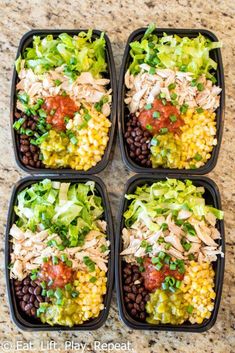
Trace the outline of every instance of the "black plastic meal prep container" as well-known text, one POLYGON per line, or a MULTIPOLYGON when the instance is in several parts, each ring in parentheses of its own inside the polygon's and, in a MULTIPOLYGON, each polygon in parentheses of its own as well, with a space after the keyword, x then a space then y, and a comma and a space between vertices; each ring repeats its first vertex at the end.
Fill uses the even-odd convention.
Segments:
MULTIPOLYGON (((137 173, 151 173, 155 172, 159 173, 178 174, 190 175, 189 174, 201 175, 209 173, 215 166, 217 162, 222 138, 225 103, 225 97, 224 74, 221 53, 221 49, 214 49, 210 51, 211 58, 216 61, 218 65, 215 75, 217 82, 216 84, 222 88, 222 91, 220 95, 220 105, 216 111, 216 117, 217 133, 216 131, 217 144, 213 149, 211 157, 204 166, 194 169, 178 169, 143 167, 139 165, 130 158, 126 142, 124 136, 129 111, 124 101, 127 89, 126 89, 124 81, 125 74, 129 66, 131 58, 130 53, 130 43, 137 40, 140 40, 143 36, 147 28, 139 28, 130 34, 126 45, 121 67, 119 78, 118 91, 118 126, 121 152, 123 161, 129 169, 137 173)), ((153 32, 162 38, 164 32, 168 35, 176 34, 181 37, 187 36, 187 37, 192 38, 197 37, 200 33, 212 41, 218 41, 218 38, 210 31, 203 29, 185 29, 163 28, 158 28, 153 32)))
MULTIPOLYGON (((215 324, 219 308, 222 292, 225 258, 220 256, 217 257, 217 261, 213 263, 213 268, 215 272, 215 288, 216 296, 212 313, 209 319, 204 320, 202 324, 191 324, 190 322, 186 322, 180 325, 162 324, 150 324, 137 321, 129 315, 125 307, 124 301, 122 273, 123 263, 122 258, 120 255, 123 247, 122 240, 122 230, 124 227, 124 219, 123 215, 130 203, 124 196, 126 194, 133 194, 138 186, 142 186, 145 184, 151 184, 162 180, 166 180, 166 176, 162 174, 157 176, 148 174, 140 174, 134 176, 128 180, 122 198, 118 216, 118 225, 116 237, 115 252, 115 280, 119 310, 119 314, 123 322, 129 327, 133 329, 142 330, 167 331, 198 332, 203 332, 208 330, 215 324)), ((175 173, 168 178, 175 178, 183 181, 187 179, 192 180, 193 184, 197 186, 203 186, 205 190, 204 196, 207 204, 212 205, 221 210, 221 203, 219 190, 216 184, 210 179, 206 177, 189 175, 186 177, 175 173)), ((219 244, 223 252, 225 252, 225 239, 224 224, 223 220, 217 220, 217 228, 221 235, 221 239, 219 239, 219 244)))
POLYGON ((101 179, 96 176, 83 176, 65 175, 67 176, 52 175, 48 178, 52 180, 73 183, 84 183, 88 181, 94 181, 97 195, 101 196, 104 210, 104 214, 103 218, 107 223, 107 238, 110 242, 110 251, 108 263, 107 282, 107 292, 104 297, 104 308, 100 313, 98 317, 90 320, 79 325, 75 325, 72 327, 57 325, 52 326, 48 324, 45 324, 36 319, 30 318, 25 315, 17 303, 15 296, 15 291, 12 278, 10 280, 10 272, 8 268, 10 261, 10 254, 12 249, 10 231, 12 224, 16 221, 17 217, 14 211, 14 207, 17 201, 17 195, 25 188, 48 177, 45 174, 40 176, 34 176, 23 178, 15 184, 10 201, 7 221, 5 241, 5 266, 7 290, 8 298, 12 320, 21 330, 28 331, 86 331, 95 330, 101 327, 106 321, 109 312, 113 286, 114 272, 114 238, 112 216, 107 191, 105 186, 101 179))
MULTIPOLYGON (((14 114, 16 106, 16 87, 18 75, 14 66, 11 90, 10 119, 14 152, 17 165, 26 172, 33 174, 55 174, 56 172, 68 174, 80 174, 89 175, 98 173, 106 167, 109 161, 111 152, 113 145, 116 125, 117 105, 117 98, 116 75, 114 60, 110 41, 106 33, 104 36, 106 43, 106 52, 107 72, 103 77, 110 79, 110 87, 112 90, 112 96, 111 113, 109 117, 112 124, 109 130, 109 139, 103 156, 100 162, 95 166, 86 171, 80 170, 74 170, 70 168, 59 168, 61 169, 53 168, 37 168, 29 166, 25 166, 21 160, 21 153, 19 150, 19 136, 13 127, 14 119, 14 114)), ((87 29, 79 29, 75 30, 67 29, 40 29, 32 30, 24 34, 20 41, 16 57, 17 58, 23 53, 26 48, 32 46, 33 36, 37 36, 44 37, 51 34, 56 38, 59 34, 64 33, 71 35, 76 35, 82 31, 87 32, 87 29)), ((92 39, 98 38, 103 32, 93 29, 92 39)))

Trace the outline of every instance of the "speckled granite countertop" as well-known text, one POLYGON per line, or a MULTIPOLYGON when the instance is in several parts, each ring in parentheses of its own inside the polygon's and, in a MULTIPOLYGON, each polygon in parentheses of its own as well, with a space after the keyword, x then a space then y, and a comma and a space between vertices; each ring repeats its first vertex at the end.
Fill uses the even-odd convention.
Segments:
MULTIPOLYGON (((235 351, 234 327, 235 293, 234 283, 235 277, 233 232, 234 228, 234 179, 233 172, 235 151, 233 142, 235 127, 234 115, 235 107, 235 93, 234 86, 235 82, 234 61, 235 54, 233 45, 235 34, 234 24, 235 8, 234 0, 207 0, 145 1, 141 0, 129 1, 115 0, 91 1, 25 0, 5 1, 1 0, 0 35, 0 90, 1 94, 0 107, 0 131, 1 147, 0 167, 1 237, 1 259, 0 294, 1 298, 0 331, 0 353, 7 352, 14 353, 13 345, 8 346, 2 342, 20 341, 31 344, 31 348, 24 346, 26 352, 99 352, 108 352, 108 350, 93 349, 93 341, 128 343, 134 353, 146 353, 181 352, 194 353, 198 352, 217 353, 231 353, 235 351), (227 252, 225 277, 223 294, 217 322, 209 332, 199 334, 135 331, 129 329, 119 320, 118 315, 115 293, 113 295, 112 305, 108 319, 105 325, 97 331, 84 333, 80 332, 68 333, 25 333, 19 331, 10 319, 6 295, 4 272, 4 258, 3 243, 7 209, 12 186, 23 174, 16 166, 14 159, 9 124, 9 97, 13 63, 20 38, 27 31, 33 28, 86 28, 90 27, 105 30, 109 36, 112 43, 117 70, 119 70, 126 40, 131 32, 136 28, 144 26, 150 22, 157 22, 159 27, 198 28, 206 28, 213 31, 223 42, 223 55, 226 83, 226 114, 223 141, 217 166, 209 176, 217 183, 220 189, 225 215, 227 252), (63 343, 67 340, 87 344, 85 350, 79 349, 74 345, 73 349, 63 349, 63 343), (58 343, 57 349, 53 349, 53 345, 45 346, 51 339, 58 343), (44 341, 45 345, 38 349, 39 341, 44 341)), ((100 174, 107 186, 112 204, 113 215, 116 216, 121 193, 125 182, 131 175, 125 168, 121 160, 119 149, 117 144, 113 158, 106 170, 100 174)), ((109 352, 122 352, 114 349, 109 352)))

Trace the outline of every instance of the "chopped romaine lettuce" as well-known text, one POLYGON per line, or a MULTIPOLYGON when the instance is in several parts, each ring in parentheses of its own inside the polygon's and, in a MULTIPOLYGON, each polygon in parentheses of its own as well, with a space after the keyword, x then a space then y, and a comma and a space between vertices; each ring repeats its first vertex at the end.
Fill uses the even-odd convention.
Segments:
POLYGON ((161 214, 166 215, 171 213, 176 216, 180 210, 189 210, 199 219, 204 216, 209 212, 213 213, 218 219, 223 219, 223 212, 205 204, 205 199, 203 198, 204 188, 195 186, 190 180, 181 181, 176 179, 168 179, 166 180, 157 182, 152 184, 151 186, 145 185, 137 188, 134 194, 129 194, 125 196, 128 200, 132 200, 127 210, 124 214, 125 222, 126 226, 129 227, 138 220, 143 222, 150 230, 155 231, 159 230, 159 225, 153 220, 161 214))
POLYGON ((26 68, 30 68, 37 74, 41 74, 53 68, 64 65, 64 73, 72 79, 74 79, 82 72, 90 71, 95 77, 99 77, 101 73, 106 71, 107 64, 105 58, 105 45, 104 32, 97 38, 93 40, 92 38, 92 30, 88 30, 88 32, 81 32, 76 36, 71 36, 66 33, 62 33, 55 40, 52 35, 48 35, 42 39, 40 36, 34 36, 33 40, 33 44, 31 48, 29 47, 18 57, 15 63, 17 73, 19 73, 23 59, 26 68))
POLYGON ((130 55, 132 59, 129 69, 132 74, 136 74, 140 72, 140 64, 146 63, 153 67, 167 68, 172 69, 177 68, 181 71, 193 72, 195 78, 196 78, 203 74, 209 79, 216 81, 210 69, 216 70, 217 64, 210 56, 210 51, 221 46, 221 42, 213 42, 207 38, 200 34, 196 38, 180 37, 177 35, 167 35, 165 32, 162 37, 159 37, 154 33, 155 27, 152 23, 148 28, 145 34, 140 41, 135 41, 129 44, 131 48, 130 55))
POLYGON ((80 246, 83 244, 85 237, 89 230, 97 228, 94 221, 100 218, 103 212, 102 201, 100 197, 95 194, 95 182, 77 183, 70 185, 70 183, 63 183, 53 182, 47 178, 42 181, 33 184, 20 192, 17 197, 18 203, 15 207, 15 211, 18 216, 17 225, 25 230, 29 229, 35 232, 40 224, 40 229, 49 229, 51 233, 58 233, 63 243, 67 246, 80 246))

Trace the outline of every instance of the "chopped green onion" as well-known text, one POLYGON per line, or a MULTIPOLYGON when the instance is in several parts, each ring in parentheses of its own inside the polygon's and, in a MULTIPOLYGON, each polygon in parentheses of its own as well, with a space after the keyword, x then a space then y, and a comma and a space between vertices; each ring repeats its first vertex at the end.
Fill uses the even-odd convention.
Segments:
POLYGON ((31 280, 33 280, 33 281, 37 279, 37 274, 34 274, 30 276, 31 280))
POLYGON ((50 289, 47 291, 47 297, 53 297, 54 295, 54 290, 50 289))
POLYGON ((162 231, 166 231, 168 228, 168 227, 167 223, 162 223, 161 225, 161 229, 162 231))
POLYGON ((156 112, 153 112, 152 116, 155 120, 156 119, 160 118, 160 112, 159 111, 154 111, 156 112))
POLYGON ((156 73, 156 69, 153 67, 152 66, 149 70, 149 74, 154 75, 156 73))
POLYGON ((164 97, 162 100, 162 104, 165 106, 167 103, 166 99, 164 97))
POLYGON ((144 272, 145 270, 143 266, 139 266, 139 270, 140 272, 144 272))
POLYGON ((95 264, 88 256, 84 256, 83 259, 84 264, 87 266, 89 271, 91 272, 95 271, 95 264))
POLYGON ((42 262, 43 260, 43 264, 44 263, 48 262, 48 257, 43 257, 42 262))
POLYGON ((157 241, 159 244, 163 243, 164 242, 164 238, 163 237, 159 237, 157 241))
POLYGON ((181 65, 179 69, 181 72, 186 72, 187 70, 187 66, 185 65, 181 65))
POLYGON ((189 106, 187 105, 189 104, 184 104, 180 107, 180 111, 183 115, 184 114, 187 112, 189 106))
POLYGON ((170 244, 172 243, 167 242, 164 246, 165 249, 168 250, 170 249, 172 245, 170 244))
POLYGON ((158 255, 159 260, 160 259, 164 259, 165 255, 166 255, 165 252, 161 251, 160 251, 158 255))
POLYGON ((73 145, 76 145, 78 142, 77 138, 75 136, 71 136, 73 137, 70 137, 70 140, 73 145))
POLYGON ((45 112, 43 109, 39 109, 38 112, 38 113, 41 119, 42 118, 46 118, 47 116, 46 110, 45 112))
POLYGON ((171 257, 168 255, 166 255, 164 259, 164 263, 167 264, 171 263, 170 262, 171 257))
POLYGON ((168 133, 168 128, 164 127, 166 128, 162 128, 159 130, 160 134, 164 134, 168 133))
POLYGON ((57 265, 59 261, 57 256, 52 256, 52 261, 53 265, 57 265))
POLYGON ((171 90, 173 90, 176 86, 176 84, 174 83, 172 83, 168 85, 168 89, 171 90))
POLYGON ((150 103, 145 105, 145 110, 150 110, 152 108, 152 104, 150 103))
POLYGON ((73 264, 71 260, 67 260, 66 263, 66 264, 68 267, 72 267, 72 263, 73 264))
POLYGON ((98 280, 97 279, 96 277, 91 277, 89 281, 89 282, 94 283, 98 280))
POLYGON ((158 263, 158 265, 157 263, 155 267, 159 272, 163 266, 163 264, 161 263, 158 263))
POLYGON ((54 116, 53 115, 55 114, 56 110, 54 109, 53 108, 50 112, 50 115, 54 116))
POLYGON ((176 270, 177 267, 175 263, 170 263, 170 270, 176 270))
POLYGON ((156 137, 153 137, 151 140, 151 145, 154 146, 158 146, 160 142, 159 141, 156 137))
POLYGON ((108 247, 107 246, 103 244, 104 245, 101 245, 100 249, 101 253, 103 253, 107 251, 108 249, 108 247))
POLYGON ((85 114, 84 117, 83 117, 86 122, 87 122, 92 118, 90 114, 85 114))
POLYGON ((142 240, 140 246, 140 247, 144 247, 145 248, 148 244, 146 240, 142 240))
POLYGON ((202 158, 202 157, 198 152, 194 157, 194 158, 196 161, 200 161, 202 158))
POLYGON ((147 252, 145 253, 150 253, 152 250, 152 245, 148 244, 145 250, 147 252))
POLYGON ((153 129, 152 125, 148 124, 146 126, 147 131, 148 130, 152 130, 153 129))
POLYGON ((52 279, 48 282, 48 286, 51 286, 54 282, 52 279))
POLYGON ((41 284, 40 284, 43 289, 44 289, 48 286, 47 285, 45 281, 42 281, 41 284))
POLYGON ((169 290, 174 293, 175 291, 176 293, 176 290, 173 286, 169 286, 169 290))
POLYGON ((143 260, 144 262, 143 258, 139 257, 136 258, 138 259, 136 259, 138 264, 143 264, 143 260))
POLYGON ((202 113, 204 112, 203 108, 200 107, 196 109, 197 113, 201 114, 202 113))
POLYGON ((163 92, 159 92, 161 93, 159 95, 160 99, 164 99, 166 96, 167 95, 163 92))
POLYGON ((65 289, 68 291, 71 291, 72 289, 71 283, 69 283, 65 285, 65 289))
POLYGON ((63 297, 63 293, 61 289, 59 288, 57 288, 54 293, 55 297, 58 299, 62 298, 63 297))
POLYGON ((182 283, 180 280, 177 280, 175 286, 176 288, 180 288, 180 287, 182 283))
POLYGON ((16 121, 15 122, 13 125, 13 128, 18 131, 23 124, 24 124, 25 120, 25 118, 20 118, 16 121))
POLYGON ((177 121, 177 117, 174 115, 170 115, 170 117, 169 117, 171 122, 176 122, 177 121))
POLYGON ((197 85, 197 89, 200 91, 203 91, 204 89, 204 85, 202 83, 198 83, 197 85))
POLYGON ((177 94, 176 93, 172 93, 170 97, 171 97, 172 100, 176 100, 177 96, 177 94))
POLYGON ((65 119, 64 120, 65 124, 67 124, 70 120, 71 119, 67 116, 63 118, 65 119))
POLYGON ((62 83, 59 79, 55 79, 54 82, 56 86, 58 86, 62 83))
POLYGON ((194 254, 189 254, 188 257, 189 260, 191 261, 195 259, 195 258, 194 254))
POLYGON ((58 298, 56 302, 56 305, 62 305, 64 301, 63 300, 62 298, 58 298))
POLYGON ((194 87, 197 85, 197 80, 195 79, 194 78, 191 82, 191 86, 194 87))
POLYGON ((74 298, 78 297, 79 293, 80 292, 74 291, 71 293, 72 298, 73 297, 74 298))
POLYGON ((152 264, 156 264, 159 263, 159 258, 157 257, 152 257, 151 262, 152 260, 152 264))
POLYGON ((191 305, 189 305, 186 310, 188 310, 186 311, 190 314, 192 314, 194 307, 191 305))
POLYGON ((47 290, 45 289, 43 289, 41 293, 42 296, 46 296, 47 294, 47 290))
POLYGON ((16 95, 18 96, 17 97, 21 103, 27 104, 29 101, 29 95, 25 92, 21 94, 16 95))
POLYGON ((188 222, 186 222, 182 225, 184 226, 182 227, 184 231, 185 232, 193 236, 197 235, 196 234, 195 228, 188 222))
POLYGON ((66 262, 68 258, 66 254, 62 254, 61 257, 62 262, 66 262))
POLYGON ((168 283, 164 282, 163 281, 162 285, 161 285, 163 290, 168 290, 169 286, 168 283))

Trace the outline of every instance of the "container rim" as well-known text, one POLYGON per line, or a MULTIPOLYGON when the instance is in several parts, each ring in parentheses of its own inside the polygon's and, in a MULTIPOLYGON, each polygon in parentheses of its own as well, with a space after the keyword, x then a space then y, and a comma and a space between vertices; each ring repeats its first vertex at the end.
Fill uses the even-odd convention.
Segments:
POLYGON ((47 176, 49 175, 28 176, 21 179, 14 185, 11 196, 8 209, 7 222, 5 233, 5 278, 7 290, 7 296, 10 309, 11 318, 12 320, 18 328, 24 331, 85 331, 96 330, 104 324, 108 316, 110 308, 114 281, 114 232, 112 216, 107 190, 105 185, 101 179, 97 176, 89 175, 60 175, 56 174, 47 176), (107 223, 107 237, 110 242, 110 250, 108 262, 107 283, 107 291, 103 298, 103 303, 105 304, 105 308, 101 311, 98 317, 90 320, 79 325, 75 325, 72 327, 56 325, 52 326, 40 322, 35 324, 23 318, 19 310, 14 296, 12 283, 10 279, 8 266, 10 257, 10 240, 9 231, 14 221, 15 215, 13 208, 16 203, 17 194, 26 187, 47 178, 53 180, 75 183, 91 181, 95 181, 95 188, 102 200, 104 211, 104 218, 107 223))
POLYGON ((139 184, 152 183, 166 178, 184 180, 188 179, 205 187, 206 191, 208 191, 213 199, 213 205, 221 210, 221 200, 218 187, 214 181, 207 177, 203 176, 173 174, 169 176, 163 173, 158 175, 143 173, 131 177, 126 183, 124 192, 123 192, 118 213, 118 223, 115 248, 115 285, 116 287, 119 315, 124 324, 133 329, 138 330, 161 331, 190 332, 198 333, 207 331, 215 324, 217 317, 222 294, 225 261, 225 237, 224 224, 223 220, 219 221, 217 228, 219 228, 221 235, 221 248, 224 253, 224 257, 219 257, 215 263, 218 272, 215 277, 216 297, 213 311, 211 317, 203 322, 202 324, 186 324, 184 323, 180 325, 160 324, 151 324, 139 322, 131 318, 126 309, 125 308, 123 297, 121 269, 122 260, 120 255, 120 251, 122 246, 122 240, 121 236, 123 224, 123 214, 126 209, 128 203, 123 196, 127 194, 132 187, 135 189, 139 184))
MULTIPOLYGON (((124 138, 126 112, 125 114, 124 93, 125 89, 124 82, 124 78, 129 57, 130 48, 129 46, 130 42, 140 39, 143 35, 147 28, 143 27, 137 29, 130 34, 127 41, 123 57, 119 76, 118 89, 118 123, 119 145, 121 151, 121 155, 124 163, 127 167, 130 170, 137 173, 161 173, 190 175, 203 175, 208 173, 214 169, 217 163, 220 148, 222 140, 223 132, 225 108, 225 89, 223 65, 221 52, 220 48, 214 49, 212 51, 216 57, 218 66, 216 72, 219 85, 222 89, 220 96, 220 106, 216 109, 217 132, 217 145, 212 149, 211 157, 205 165, 196 169, 183 169, 157 168, 141 167, 130 158, 124 138)), ((181 36, 188 36, 194 37, 200 33, 213 41, 218 41, 217 36, 212 32, 206 29, 196 29, 174 28, 158 28, 153 32, 159 35, 163 35, 164 32, 170 34, 177 34, 181 36)))
MULTIPOLYGON (((117 110, 117 88, 116 71, 113 54, 111 43, 108 36, 104 31, 104 36, 106 43, 106 53, 107 71, 110 81, 110 86, 112 90, 112 99, 111 112, 109 118, 112 124, 109 130, 109 139, 101 161, 95 166, 86 171, 80 170, 79 171, 68 168, 61 169, 57 168, 52 169, 48 168, 37 168, 26 166, 21 162, 17 144, 17 134, 13 128, 15 104, 16 82, 18 76, 16 72, 15 65, 14 66, 11 83, 10 106, 10 126, 13 145, 15 160, 18 167, 22 170, 32 175, 36 175, 45 174, 49 175, 57 173, 62 175, 65 174, 72 174, 91 175, 99 173, 106 168, 109 162, 112 151, 114 147, 114 139, 116 130, 117 110)), ((50 34, 54 35, 58 35, 61 33, 67 33, 71 35, 75 35, 83 31, 87 33, 88 29, 32 29, 24 34, 21 38, 18 47, 15 59, 20 55, 26 42, 32 39, 34 35, 42 36, 50 34)), ((92 29, 92 37, 95 38, 101 35, 103 31, 96 29, 92 29)))

